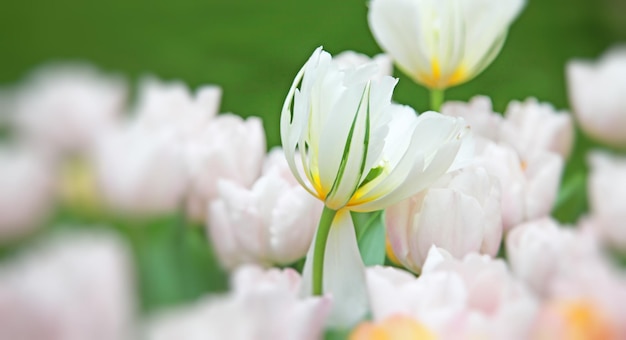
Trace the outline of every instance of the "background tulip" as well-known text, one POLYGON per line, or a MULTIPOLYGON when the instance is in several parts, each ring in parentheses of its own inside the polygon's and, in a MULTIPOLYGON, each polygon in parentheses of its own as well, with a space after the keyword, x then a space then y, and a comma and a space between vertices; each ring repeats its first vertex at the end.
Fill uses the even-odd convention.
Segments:
POLYGON ((207 227, 218 256, 225 267, 231 269, 243 263, 252 263, 268 266, 276 264, 285 265, 292 263, 303 257, 309 248, 321 214, 322 203, 312 197, 294 181, 290 182, 281 176, 280 167, 271 167, 248 189, 234 182, 226 180, 219 181, 217 199, 210 203, 207 227))
POLYGON ((591 216, 590 226, 594 228, 606 243, 611 246, 620 250, 626 250, 626 225, 623 223, 626 218, 626 211, 623 204, 626 199, 626 158, 597 151, 589 154, 588 160, 591 170, 588 180, 588 192, 591 216))
POLYGON ((385 214, 387 233, 394 254, 403 266, 419 274, 429 250, 433 245, 446 250, 457 258, 461 258, 470 252, 479 252, 495 256, 499 248, 502 235, 502 221, 500 203, 500 186, 497 179, 489 175, 483 168, 470 167, 458 170, 443 177, 426 190, 409 199, 387 208, 385 214))
POLYGON ((70 152, 84 152, 89 150, 101 134, 116 123, 121 116, 126 99, 126 85, 120 78, 101 74, 98 70, 86 65, 50 65, 33 73, 23 85, 15 90, 11 108, 15 123, 24 140, 54 154, 70 152))
POLYGON ((30 248, 12 261, 4 263, 0 269, 0 317, 0 339, 30 339, 75 340, 85 339, 104 340, 122 340, 134 338, 134 285, 129 251, 124 243, 117 236, 103 232, 91 233, 87 232, 77 233, 72 235, 62 234, 40 243, 35 247, 30 248))
POLYGON ((583 131, 596 140, 617 147, 626 147, 626 104, 626 98, 623 93, 626 89, 626 47, 617 47, 607 52, 599 61, 594 63, 590 62, 575 60, 568 62, 566 71, 569 99, 578 122, 583 131))
POLYGON ((236 285, 234 291, 228 295, 217 297, 208 297, 192 305, 161 313, 150 320, 146 327, 147 338, 153 340, 170 340, 182 338, 192 340, 209 338, 242 340, 247 339, 273 340, 310 339, 319 339, 323 332, 324 323, 330 307, 330 299, 323 297, 298 298, 296 290, 291 290, 289 282, 297 284, 300 275, 290 269, 279 271, 275 269, 261 274, 258 268, 246 266, 241 268, 234 274, 236 285), (248 282, 252 278, 256 278, 257 282, 248 282))
POLYGON ((416 82, 432 89, 443 89, 463 83, 473 78, 489 65, 497 55, 503 44, 509 27, 524 6, 524 0, 474 0, 470 1, 448 0, 444 1, 424 0, 372 0, 369 5, 368 19, 370 28, 375 38, 384 51, 392 57, 398 67, 416 82))

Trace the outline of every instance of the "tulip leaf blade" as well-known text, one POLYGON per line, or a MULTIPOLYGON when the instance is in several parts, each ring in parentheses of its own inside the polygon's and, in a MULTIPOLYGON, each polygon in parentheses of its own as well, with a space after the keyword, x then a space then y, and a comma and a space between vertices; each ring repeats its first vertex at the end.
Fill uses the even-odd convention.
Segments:
POLYGON ((382 210, 364 213, 360 212, 351 212, 351 215, 355 228, 359 250, 364 263, 366 266, 383 265, 385 261, 385 239, 384 216, 384 211, 382 210))

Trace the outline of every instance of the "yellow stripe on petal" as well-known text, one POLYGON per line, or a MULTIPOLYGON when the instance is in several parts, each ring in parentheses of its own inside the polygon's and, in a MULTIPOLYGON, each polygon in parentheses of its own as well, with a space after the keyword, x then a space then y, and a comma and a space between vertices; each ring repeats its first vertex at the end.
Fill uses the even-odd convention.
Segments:
POLYGON ((464 65, 459 65, 450 75, 446 76, 442 75, 439 61, 436 59, 431 60, 431 73, 418 73, 414 78, 417 82, 422 84, 431 89, 443 89, 461 84, 469 80, 469 76, 464 65))

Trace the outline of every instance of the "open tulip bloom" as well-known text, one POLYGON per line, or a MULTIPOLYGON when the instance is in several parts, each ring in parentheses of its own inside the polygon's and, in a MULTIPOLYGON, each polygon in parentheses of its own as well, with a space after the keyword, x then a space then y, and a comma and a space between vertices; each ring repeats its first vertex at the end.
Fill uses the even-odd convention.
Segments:
POLYGON ((324 202, 325 206, 316 235, 304 269, 304 288, 307 294, 319 295, 325 292, 333 292, 334 308, 330 318, 340 324, 350 324, 363 316, 367 306, 363 268, 349 211, 365 212, 383 209, 424 189, 442 175, 462 163, 471 153, 471 146, 467 142, 468 128, 462 119, 443 116, 433 112, 426 112, 418 117, 410 107, 391 104, 391 98, 397 79, 386 77, 373 80, 378 71, 375 62, 354 68, 343 69, 332 60, 330 54, 318 48, 297 75, 283 107, 281 119, 281 139, 287 161, 291 170, 298 181, 308 192, 324 202), (349 307, 342 308, 342 302, 351 303, 349 307), (361 293, 363 297, 362 303, 357 302, 361 293))

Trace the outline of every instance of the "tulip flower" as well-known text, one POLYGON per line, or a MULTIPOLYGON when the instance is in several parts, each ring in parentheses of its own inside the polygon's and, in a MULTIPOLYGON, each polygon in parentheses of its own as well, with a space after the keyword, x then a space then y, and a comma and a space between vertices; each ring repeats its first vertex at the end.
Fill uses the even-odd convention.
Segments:
MULTIPOLYGON (((283 178, 279 166, 272 166, 248 189, 235 182, 227 180, 218 181, 218 198, 210 203, 207 227, 217 255, 224 267, 231 269, 244 263, 253 263, 266 266, 277 264, 287 265, 296 261, 304 256, 310 246, 322 209, 322 203, 309 195, 295 180, 289 181, 283 178)), ((288 176, 294 177, 289 171, 288 176)), ((284 157, 281 151, 282 162, 284 157)))
POLYGON ((218 180, 223 179, 231 180, 247 188, 251 186, 260 175, 266 151, 265 135, 261 121, 258 117, 242 118, 233 114, 223 114, 215 118, 200 132, 199 136, 185 146, 184 152, 186 165, 190 176, 190 192, 187 198, 187 210, 192 219, 205 222, 209 203, 218 196, 218 180))
POLYGON ((115 130, 102 137, 92 155, 99 190, 108 206, 120 212, 137 215, 164 215, 176 211, 180 208, 188 188, 188 179, 181 147, 176 141, 175 136, 158 130, 149 130, 145 127, 134 124, 130 124, 115 130))
POLYGON ((490 176, 483 168, 467 167, 446 175, 426 190, 410 198, 387 208, 385 212, 387 234, 395 256, 404 267, 416 273, 420 272, 429 250, 434 245, 445 250, 460 259, 473 251, 495 256, 499 250, 502 233, 502 221, 500 203, 500 187, 497 178, 490 176))
POLYGON ((371 267, 367 269, 367 278, 373 317, 374 321, 385 323, 391 319, 400 317, 414 322, 403 322, 404 327, 411 325, 414 329, 418 327, 442 339, 468 339, 475 338, 498 339, 521 339, 528 338, 533 320, 537 312, 538 302, 522 283, 513 277, 502 260, 493 259, 486 255, 468 254, 461 260, 454 259, 450 254, 433 246, 429 252, 422 274, 417 278, 407 272, 395 268, 371 267))
POLYGON ((150 320, 147 326, 147 340, 165 340, 182 339, 191 340, 214 339, 225 339, 244 340, 249 339, 272 340, 288 340, 297 339, 310 340, 319 339, 323 333, 325 321, 332 303, 328 297, 314 297, 302 298, 298 297, 298 287, 300 283, 300 275, 292 269, 281 270, 273 269, 264 272, 255 266, 243 266, 233 274, 234 288, 232 292, 224 296, 209 296, 191 305, 162 313, 150 320))
POLYGON ((505 121, 500 132, 500 140, 514 147, 523 158, 528 158, 546 151, 555 153, 566 159, 572 150, 574 139, 574 128, 572 119, 569 113, 565 111, 556 111, 553 106, 548 103, 540 103, 534 98, 528 98, 523 102, 513 101, 509 103, 505 113, 505 121))
POLYGON ((90 233, 73 231, 72 234, 60 234, 38 243, 10 261, 4 262, 0 267, 0 315, 0 339, 48 339, 52 340, 81 339, 121 340, 135 338, 133 332, 135 317, 135 300, 130 251, 122 239, 113 234, 103 231, 90 233))
POLYGON ((493 141, 499 141, 502 127, 504 120, 500 114, 493 111, 492 103, 490 98, 485 96, 474 96, 468 103, 457 101, 448 101, 443 104, 441 109, 441 113, 448 116, 463 118, 470 126, 474 135, 478 135, 493 141))
POLYGON ((372 0, 369 5, 368 22, 374 37, 384 51, 392 57, 399 68, 416 82, 433 90, 433 109, 438 111, 443 98, 441 90, 469 81, 486 68, 498 54, 504 43, 509 27, 524 6, 525 0, 447 0, 443 1, 427 0, 372 0))
POLYGON ((569 62, 566 70, 569 99, 578 123, 584 132, 598 141, 617 147, 626 148, 626 98, 624 94, 626 90, 626 47, 617 47, 607 52, 597 63, 576 60, 569 62))
POLYGON ((373 78, 380 78, 384 76, 392 76, 393 70, 393 64, 391 59, 388 55, 384 54, 379 54, 371 58, 363 54, 357 53, 353 51, 345 51, 340 53, 333 57, 336 62, 340 68, 345 68, 356 67, 370 63, 375 62, 378 66, 378 74, 373 78))
POLYGON ((605 242, 609 245, 619 250, 626 251, 626 226, 623 221, 626 219, 626 212, 622 203, 626 200, 626 158, 597 151, 589 155, 588 160, 591 170, 588 179, 588 189, 591 214, 590 226, 594 228, 605 242))
POLYGON ((12 241, 28 234, 38 227, 46 216, 51 212, 54 205, 54 172, 49 160, 37 152, 27 149, 2 147, 0 151, 0 244, 12 241))
POLYGON ((11 108, 20 135, 28 142, 48 151, 54 155, 67 153, 88 152, 99 136, 109 128, 117 124, 122 115, 127 94, 125 84, 120 78, 101 74, 98 70, 86 65, 51 65, 35 71, 22 86, 16 89, 15 95, 11 108))
POLYGON ((467 128, 463 120, 428 112, 417 117, 411 108, 391 104, 391 95, 397 80, 390 77, 371 80, 377 73, 377 64, 368 64, 355 68, 341 69, 327 52, 317 49, 298 74, 288 94, 281 116, 281 139, 288 164, 299 183, 311 194, 324 202, 325 206, 310 254, 305 265, 305 276, 312 272, 312 294, 319 295, 323 290, 336 293, 332 321, 344 304, 339 299, 353 300, 353 306, 346 306, 345 313, 353 313, 352 317, 343 318, 344 324, 354 321, 364 314, 367 302, 355 303, 353 296, 365 291, 362 281, 362 266, 350 217, 348 211, 371 211, 378 210, 411 196, 426 187, 466 157, 456 157, 468 153, 466 140, 467 128), (332 258, 326 251, 326 244, 331 245, 328 253, 333 253, 332 258), (324 272, 333 273, 327 277, 324 272))

